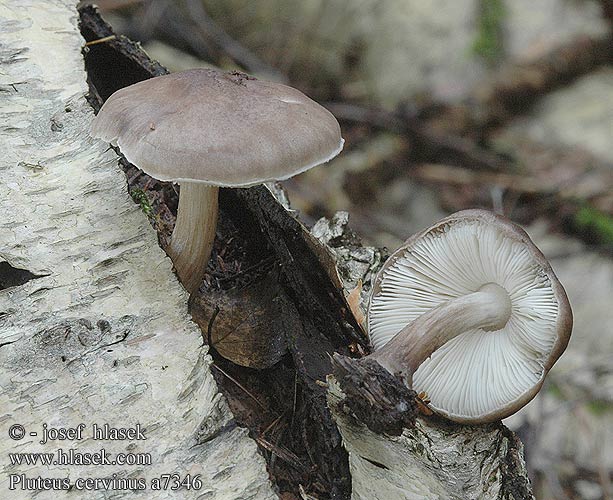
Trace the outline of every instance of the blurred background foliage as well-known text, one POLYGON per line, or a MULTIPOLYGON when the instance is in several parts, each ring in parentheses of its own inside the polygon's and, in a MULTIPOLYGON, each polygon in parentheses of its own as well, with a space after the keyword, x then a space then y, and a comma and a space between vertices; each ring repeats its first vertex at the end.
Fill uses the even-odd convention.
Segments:
POLYGON ((545 253, 568 292, 575 313, 575 328, 569 348, 550 374, 542 395, 506 423, 521 435, 535 491, 538 499, 613 499, 613 169, 613 2, 607 0, 442 0, 430 2, 416 0, 98 0, 102 12, 116 30, 142 42, 148 53, 172 71, 207 65, 240 70, 293 85, 325 105, 340 119, 346 141, 345 151, 333 162, 284 183, 293 207, 307 226, 342 209, 350 213, 350 225, 366 244, 392 250, 412 234, 452 211, 477 206, 498 211, 522 224, 545 253))

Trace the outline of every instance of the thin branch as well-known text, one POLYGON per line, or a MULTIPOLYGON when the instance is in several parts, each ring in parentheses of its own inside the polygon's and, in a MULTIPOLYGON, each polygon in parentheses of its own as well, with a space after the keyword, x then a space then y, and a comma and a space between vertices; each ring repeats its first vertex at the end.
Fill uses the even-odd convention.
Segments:
POLYGON ((295 468, 300 471, 305 471, 308 469, 297 456, 290 451, 284 448, 277 446, 270 442, 260 436, 254 438, 260 446, 278 457, 294 467, 295 468))
POLYGON ((391 112, 345 103, 329 103, 325 106, 338 118, 345 121, 366 124, 376 128, 406 134, 413 141, 413 150, 419 150, 420 156, 427 157, 431 160, 446 161, 470 168, 494 171, 513 170, 512 165, 504 158, 476 145, 473 141, 448 133, 444 135, 435 133, 420 120, 398 112, 391 112))
POLYGON ((246 394, 258 404, 263 410, 268 411, 268 407, 265 405, 255 396, 249 391, 238 381, 230 375, 217 365, 213 363, 211 366, 218 370, 221 374, 227 378, 243 391, 246 394))
POLYGON ((191 20, 199 28, 198 32, 200 36, 210 40, 237 63, 249 71, 261 74, 278 81, 286 81, 286 79, 281 73, 264 62, 224 31, 207 13, 201 0, 184 0, 183 3, 191 20))

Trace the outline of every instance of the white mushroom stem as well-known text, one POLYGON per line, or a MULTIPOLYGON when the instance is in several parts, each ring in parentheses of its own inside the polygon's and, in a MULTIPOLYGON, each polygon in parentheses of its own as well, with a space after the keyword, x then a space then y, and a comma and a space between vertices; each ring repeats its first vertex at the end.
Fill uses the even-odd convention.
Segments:
POLYGON ((492 331, 502 329, 510 318, 512 305, 507 291, 497 284, 488 283, 475 292, 453 299, 438 306, 421 315, 405 327, 383 347, 369 356, 393 374, 398 374, 404 378, 408 385, 412 387, 412 377, 420 365, 438 349, 447 342, 467 331, 477 329, 492 331))
POLYGON ((203 278, 211 252, 216 230, 218 211, 218 187, 202 183, 185 182, 181 184, 177 217, 168 251, 180 280, 190 294, 197 290, 203 278))

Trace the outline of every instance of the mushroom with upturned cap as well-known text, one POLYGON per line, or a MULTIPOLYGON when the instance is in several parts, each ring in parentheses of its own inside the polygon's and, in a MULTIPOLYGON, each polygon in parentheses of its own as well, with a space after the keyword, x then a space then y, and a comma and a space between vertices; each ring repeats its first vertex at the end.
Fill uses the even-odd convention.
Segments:
POLYGON ((539 390, 548 371, 566 348, 572 328, 572 313, 565 291, 545 258, 523 230, 505 218, 483 210, 467 210, 453 214, 411 238, 390 257, 376 278, 368 310, 368 323, 370 338, 375 350, 371 356, 392 373, 400 375, 413 390, 427 392, 433 410, 452 420, 467 423, 489 422, 507 417, 529 402, 539 390))
POLYGON ((91 129, 92 135, 118 146, 127 160, 158 180, 178 182, 181 187, 177 218, 168 251, 179 277, 187 290, 192 293, 200 285, 211 251, 216 229, 219 187, 247 187, 274 180, 283 180, 330 160, 342 150, 343 144, 339 124, 331 113, 296 89, 281 84, 259 80, 238 72, 226 73, 210 69, 195 69, 152 78, 121 89, 109 97, 94 120, 91 129))

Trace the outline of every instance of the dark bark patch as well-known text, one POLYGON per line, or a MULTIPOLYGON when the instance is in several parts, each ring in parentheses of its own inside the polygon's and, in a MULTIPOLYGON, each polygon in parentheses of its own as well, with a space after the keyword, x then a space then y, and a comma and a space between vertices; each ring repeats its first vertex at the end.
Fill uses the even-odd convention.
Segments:
POLYGON ((23 285, 32 280, 46 276, 47 275, 37 275, 27 270, 14 267, 6 261, 0 262, 0 290, 23 285))
POLYGON ((418 411, 416 400, 417 395, 415 391, 406 387, 400 380, 391 374, 375 361, 367 358, 353 359, 336 354, 333 359, 334 375, 345 395, 343 404, 355 417, 359 421, 363 423, 372 431, 378 434, 400 435, 405 427, 409 428, 414 426, 418 411))
POLYGON ((500 424, 501 431, 503 435, 509 442, 509 447, 506 455, 501 462, 502 484, 502 498, 510 500, 533 500, 533 497, 530 483, 526 475, 522 473, 523 467, 523 445, 517 436, 502 424, 500 424))

